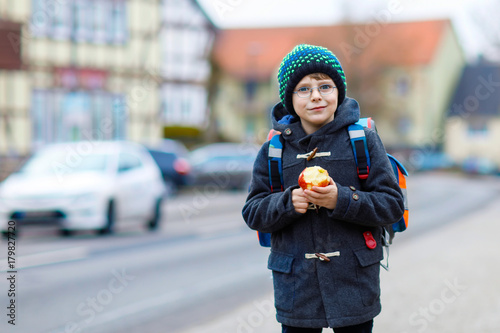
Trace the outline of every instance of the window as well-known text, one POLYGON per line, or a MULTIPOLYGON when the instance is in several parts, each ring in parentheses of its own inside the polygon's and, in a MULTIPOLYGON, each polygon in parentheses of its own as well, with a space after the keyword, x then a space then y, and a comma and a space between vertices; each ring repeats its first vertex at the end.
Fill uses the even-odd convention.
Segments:
POLYGON ((407 95, 409 93, 410 87, 410 82, 409 78, 405 75, 400 75, 396 81, 395 86, 395 91, 397 95, 402 97, 407 95))
POLYGON ((114 132, 113 130, 113 139, 120 140, 126 139, 126 125, 128 117, 127 116, 127 110, 126 99, 124 95, 120 94, 111 95, 112 99, 111 103, 113 112, 112 116, 114 132))
POLYGON ((72 38, 78 42, 87 42, 99 44, 109 43, 114 44, 122 44, 126 42, 128 37, 127 24, 127 16, 126 9, 127 1, 123 0, 74 0, 70 1, 42 0, 32 0, 32 11, 30 23, 31 35, 40 37, 49 36, 55 39, 62 40, 68 40, 72 38))
POLYGON ((170 124, 175 123, 176 105, 176 100, 175 95, 176 97, 175 86, 172 84, 165 84, 162 89, 162 96, 163 104, 162 102, 163 110, 163 121, 170 124))
POLYGON ((51 23, 51 16, 45 9, 45 4, 46 0, 32 0, 32 10, 30 24, 31 35, 36 36, 47 36, 51 23))
POLYGON ((72 13, 73 15, 72 3, 68 1, 64 2, 59 2, 45 1, 45 9, 48 15, 52 15, 52 29, 51 34, 54 39, 65 40, 70 38, 72 33, 73 28, 72 26, 73 20, 72 13))
POLYGON ((92 99, 92 131, 88 139, 99 140, 109 140, 111 137, 111 132, 110 125, 111 120, 107 114, 106 116, 106 111, 108 108, 107 101, 108 97, 106 93, 98 92, 94 92, 92 99))
MULTIPOLYGON (((246 100, 247 102, 251 102, 253 101, 256 94, 257 88, 258 88, 258 84, 254 79, 250 78, 245 82, 245 92, 246 100)), ((332 89, 333 91, 333 88, 329 88, 332 89)))
POLYGON ((118 170, 119 172, 123 172, 139 168, 143 165, 139 157, 130 153, 120 153, 118 170))
MULTIPOLYGON (((412 119, 408 116, 401 116, 397 121, 397 128, 400 135, 407 135, 412 131, 413 123, 412 119)), ((404 114, 404 110, 399 111, 402 112, 399 114, 404 114)))
POLYGON ((479 137, 486 136, 488 133, 488 124, 487 119, 483 118, 470 118, 468 124, 468 136, 471 137, 479 137))
POLYGON ((128 36, 127 31, 127 26, 126 5, 125 1, 121 0, 116 0, 112 2, 111 19, 111 27, 109 30, 109 34, 108 38, 110 42, 117 44, 122 44, 126 42, 128 36))
POLYGON ((94 5, 93 20, 93 29, 94 37, 93 42, 100 44, 107 42, 107 33, 108 27, 107 25, 110 20, 111 10, 110 12, 111 4, 109 1, 95 1, 94 5))
POLYGON ((75 141, 87 139, 88 136, 92 136, 92 125, 91 102, 91 97, 88 93, 81 91, 77 91, 71 92, 65 94, 61 102, 61 111, 60 115, 63 137, 62 136, 63 141, 75 141))
POLYGON ((31 96, 32 100, 31 105, 32 118, 31 116, 33 136, 32 137, 32 142, 35 147, 48 143, 62 141, 60 107, 60 92, 56 90, 33 90, 31 96))
MULTIPOLYGON (((184 97, 181 102, 182 104, 181 108, 182 116, 181 114, 182 123, 189 123, 193 121, 192 112, 192 99, 187 97, 184 97)), ((190 92, 186 89, 184 89, 183 94, 184 95, 190 92)))
POLYGON ((51 90, 33 90, 31 103, 32 125, 32 144, 36 146, 47 143, 76 140, 119 140, 126 139, 126 131, 127 117, 125 99, 124 94, 112 94, 102 91, 97 91, 90 93, 83 91, 74 91, 70 92, 64 89, 55 89, 51 90))
POLYGON ((107 140, 122 140, 126 138, 125 131, 127 121, 126 116, 126 107, 123 95, 117 94, 110 94, 103 92, 96 92, 93 94, 92 109, 93 115, 92 119, 93 125, 92 135, 94 139, 107 140))
POLYGON ((32 138, 34 146, 39 146, 43 144, 45 140, 44 123, 44 115, 46 100, 46 95, 44 91, 36 90, 32 92, 32 118, 31 116, 32 124, 32 138))
POLYGON ((74 16, 75 24, 73 33, 75 41, 90 41, 92 37, 92 27, 93 11, 92 4, 94 3, 87 0, 75 0, 74 9, 74 16))

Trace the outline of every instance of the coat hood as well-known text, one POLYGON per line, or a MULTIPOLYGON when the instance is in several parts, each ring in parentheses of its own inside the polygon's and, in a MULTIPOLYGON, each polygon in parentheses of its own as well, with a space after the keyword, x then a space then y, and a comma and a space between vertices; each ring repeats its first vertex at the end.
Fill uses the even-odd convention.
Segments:
MULTIPOLYGON (((346 97, 342 104, 338 106, 337 111, 336 109, 334 120, 316 131, 317 134, 326 134, 334 132, 358 121, 360 117, 360 110, 358 102, 351 98, 346 97)), ((301 126, 300 119, 289 114, 280 101, 273 108, 271 113, 273 129, 282 132, 286 129, 290 129, 300 137, 304 137, 306 135, 301 126)))

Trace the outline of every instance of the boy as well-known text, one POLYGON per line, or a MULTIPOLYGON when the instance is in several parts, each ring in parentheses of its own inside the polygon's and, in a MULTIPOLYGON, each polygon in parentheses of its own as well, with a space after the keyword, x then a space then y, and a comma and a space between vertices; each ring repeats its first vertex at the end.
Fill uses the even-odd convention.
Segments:
POLYGON ((383 257, 381 238, 383 226, 397 222, 403 215, 403 196, 397 184, 384 148, 377 134, 371 129, 365 129, 371 163, 369 177, 361 182, 358 176, 347 126, 358 121, 360 114, 358 103, 346 96, 345 76, 339 61, 332 52, 322 47, 302 44, 295 47, 282 61, 278 75, 281 102, 272 109, 273 128, 282 133, 283 192, 272 193, 269 185, 268 155, 269 143, 263 145, 255 161, 250 192, 242 212, 245 220, 250 228, 272 234, 268 268, 272 270, 277 318, 282 325, 282 332, 322 332, 322 327, 332 327, 335 332, 372 332, 373 318, 381 312, 380 296, 379 264, 383 257), (328 186, 302 190, 298 185, 299 174, 305 167, 319 165, 328 171, 331 180, 328 186))

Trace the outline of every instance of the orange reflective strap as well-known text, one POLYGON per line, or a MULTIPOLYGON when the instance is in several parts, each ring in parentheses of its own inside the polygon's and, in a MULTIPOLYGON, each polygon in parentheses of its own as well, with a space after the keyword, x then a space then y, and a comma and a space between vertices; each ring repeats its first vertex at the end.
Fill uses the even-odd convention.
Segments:
POLYGON ((273 129, 271 129, 268 134, 267 141, 270 141, 273 136, 277 134, 281 134, 281 132, 273 129))
POLYGON ((404 217, 405 226, 408 227, 409 212, 408 207, 407 189, 406 178, 399 168, 398 167, 398 171, 399 185, 401 189, 403 194, 404 204, 404 212, 403 219, 404 217))
POLYGON ((406 180, 405 176, 398 167, 398 172, 399 184, 400 188, 404 189, 408 188, 406 186, 406 180))

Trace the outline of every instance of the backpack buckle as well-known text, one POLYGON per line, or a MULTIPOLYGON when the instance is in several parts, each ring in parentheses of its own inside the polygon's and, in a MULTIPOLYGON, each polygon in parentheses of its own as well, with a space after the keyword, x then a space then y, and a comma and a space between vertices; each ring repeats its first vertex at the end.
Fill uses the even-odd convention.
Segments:
POLYGON ((366 169, 360 170, 359 167, 357 169, 358 177, 363 180, 366 180, 368 178, 369 174, 369 168, 367 165, 366 169))

